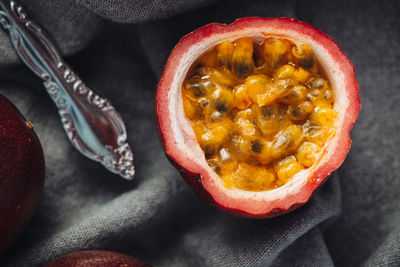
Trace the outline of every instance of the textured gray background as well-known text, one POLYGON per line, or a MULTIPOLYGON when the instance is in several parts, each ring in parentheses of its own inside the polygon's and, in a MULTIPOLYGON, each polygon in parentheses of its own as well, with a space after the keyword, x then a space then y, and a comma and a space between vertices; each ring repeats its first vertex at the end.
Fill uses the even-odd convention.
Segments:
POLYGON ((13 101, 33 124, 45 150, 47 172, 44 192, 36 213, 27 229, 0 260, 2 266, 39 266, 60 255, 83 249, 103 249, 122 252, 139 257, 158 266, 400 266, 400 152, 400 92, 400 6, 398 1, 288 1, 215 1, 107 0, 24 0, 25 5, 32 15, 51 35, 63 52, 67 60, 87 83, 96 88, 110 99, 125 119, 129 134, 128 139, 134 150, 137 173, 134 182, 128 182, 107 172, 98 164, 90 161, 74 150, 67 140, 55 108, 38 79, 17 59, 4 32, 0 31, 0 91, 13 101), (230 22, 241 16, 291 16, 308 22, 329 34, 349 56, 355 65, 363 107, 352 134, 353 146, 344 164, 305 206, 287 215, 268 220, 250 220, 233 217, 222 213, 200 201, 166 160, 156 134, 153 105, 153 99, 158 78, 169 53, 181 36, 208 22, 230 22))

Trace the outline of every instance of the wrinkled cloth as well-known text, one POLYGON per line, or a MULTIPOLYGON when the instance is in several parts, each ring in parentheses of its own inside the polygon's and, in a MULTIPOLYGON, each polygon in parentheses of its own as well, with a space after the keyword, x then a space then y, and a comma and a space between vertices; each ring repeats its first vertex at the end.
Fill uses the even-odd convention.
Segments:
POLYGON ((46 160, 46 178, 44 191, 36 212, 28 227, 0 259, 0 266, 40 266, 57 257, 75 251, 89 249, 101 249, 122 252, 142 259, 156 266, 400 266, 400 104, 400 5, 398 1, 359 1, 355 0, 323 1, 259 0, 255 1, 131 0, 24 0, 24 5, 31 15, 51 36, 68 62, 87 84, 101 92, 110 100, 124 118, 128 133, 128 140, 135 153, 136 177, 131 183, 105 170, 101 165, 86 158, 73 148, 67 139, 55 107, 39 80, 18 58, 10 45, 6 31, 0 31, 0 92, 12 100, 33 124, 43 146, 46 160), (153 100, 158 79, 171 50, 181 37, 200 26, 210 22, 229 23, 243 16, 261 16, 265 17, 288 16, 308 22, 330 35, 353 61, 360 86, 362 107, 359 118, 351 134, 353 141, 351 150, 344 163, 303 207, 277 218, 260 220, 237 218, 221 212, 198 199, 195 194, 166 159, 157 136, 153 100))

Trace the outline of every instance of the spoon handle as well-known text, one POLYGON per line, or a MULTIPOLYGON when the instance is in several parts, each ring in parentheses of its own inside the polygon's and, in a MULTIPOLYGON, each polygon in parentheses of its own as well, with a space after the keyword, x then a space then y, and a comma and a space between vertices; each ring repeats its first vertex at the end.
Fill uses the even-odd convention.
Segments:
POLYGON ((134 174, 133 155, 130 147, 126 141, 127 137, 126 129, 122 118, 109 101, 85 85, 81 79, 66 64, 44 31, 34 22, 28 16, 24 8, 14 0, 0 0, 0 22, 5 29, 9 31, 11 42, 23 62, 37 75, 44 81, 44 86, 56 105, 63 125, 68 137, 75 148, 90 159, 101 162, 111 172, 116 173, 127 179, 132 179, 134 174))

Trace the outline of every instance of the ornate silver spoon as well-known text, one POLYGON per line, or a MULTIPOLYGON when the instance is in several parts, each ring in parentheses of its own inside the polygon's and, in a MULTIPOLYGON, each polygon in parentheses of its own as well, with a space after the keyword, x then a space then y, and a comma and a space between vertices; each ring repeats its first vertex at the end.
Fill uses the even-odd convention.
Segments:
POLYGON ((24 8, 14 0, 0 0, 0 22, 9 33, 12 44, 22 60, 34 73, 44 80, 44 86, 58 108, 62 123, 69 139, 75 148, 92 160, 99 161, 110 171, 118 174, 127 179, 132 179, 134 174, 133 155, 130 147, 126 141, 127 136, 125 126, 121 117, 109 101, 86 86, 78 76, 67 66, 46 34, 37 24, 30 20, 24 8))

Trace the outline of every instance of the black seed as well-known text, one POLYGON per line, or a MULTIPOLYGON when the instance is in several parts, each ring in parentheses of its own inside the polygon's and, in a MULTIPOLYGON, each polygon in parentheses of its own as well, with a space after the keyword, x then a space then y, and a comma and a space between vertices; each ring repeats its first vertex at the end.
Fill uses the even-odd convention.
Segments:
POLYGON ((297 118, 301 117, 302 115, 301 109, 300 107, 296 107, 296 108, 292 110, 292 115, 297 118))
POLYGON ((208 164, 214 171, 215 172, 220 175, 221 174, 221 170, 220 166, 219 166, 214 162, 210 160, 206 162, 208 163, 208 164))
POLYGON ((308 82, 308 86, 315 89, 320 89, 324 87, 324 85, 325 81, 321 78, 313 78, 308 82))
POLYGON ((236 75, 240 78, 244 78, 251 74, 253 71, 252 67, 249 62, 245 62, 247 61, 245 57, 243 60, 239 62, 235 62, 236 75))
POLYGON ((222 59, 219 61, 219 65, 221 66, 225 66, 230 70, 232 70, 232 63, 230 59, 222 59))
POLYGON ((238 73, 240 77, 245 77, 250 73, 250 69, 249 65, 241 63, 242 64, 238 64, 237 69, 237 73, 238 73))
POLYGON ((285 97, 284 98, 284 99, 289 100, 291 100, 297 98, 298 95, 294 92, 291 92, 290 94, 285 97))
POLYGON ((206 91, 204 87, 197 83, 189 83, 191 84, 186 84, 185 88, 192 91, 193 95, 196 97, 201 97, 206 95, 206 91))
POLYGON ((226 101, 219 99, 218 99, 215 104, 215 106, 216 110, 222 113, 224 113, 228 111, 228 103, 226 101))
POLYGON ((202 65, 200 62, 197 62, 194 66, 193 64, 193 68, 194 72, 192 72, 192 76, 196 76, 196 74, 197 70, 201 69, 202 65))
POLYGON ((227 66, 229 70, 232 70, 232 62, 230 60, 227 62, 227 66))
POLYGON ((207 107, 209 104, 209 100, 207 99, 203 99, 205 98, 199 100, 199 102, 200 106, 205 107, 207 107))
POLYGON ((264 117, 270 117, 275 115, 275 111, 273 106, 271 105, 266 105, 261 108, 261 112, 264 117))
POLYGON ((287 91, 293 88, 294 86, 294 81, 291 79, 285 79, 281 80, 278 80, 276 83, 276 84, 278 87, 279 88, 283 88, 285 92, 286 91, 287 91))
POLYGON ((312 56, 308 55, 303 58, 299 58, 298 61, 299 66, 303 68, 308 69, 312 68, 314 64, 314 60, 312 56))
POLYGON ((215 150, 216 150, 214 145, 209 144, 204 147, 205 155, 205 156, 207 159, 211 157, 215 154, 215 150))
POLYGON ((218 166, 216 166, 213 168, 216 173, 220 175, 221 173, 221 168, 218 166))
POLYGON ((259 140, 257 139, 253 140, 252 140, 251 144, 251 148, 254 153, 260 153, 263 147, 263 146, 259 140))

